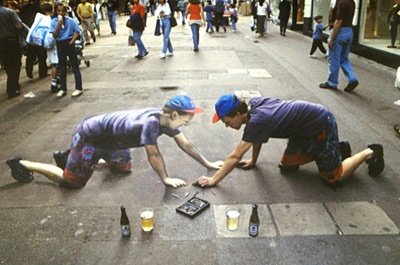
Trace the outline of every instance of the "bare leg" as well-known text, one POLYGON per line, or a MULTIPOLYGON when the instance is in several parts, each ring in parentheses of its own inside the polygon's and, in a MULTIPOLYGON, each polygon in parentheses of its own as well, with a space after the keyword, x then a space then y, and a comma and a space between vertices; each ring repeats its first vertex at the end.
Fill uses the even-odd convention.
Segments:
POLYGON ((343 180, 345 179, 353 173, 359 166, 362 163, 367 159, 372 157, 374 151, 368 148, 344 160, 342 163, 343 170, 339 180, 343 180))
POLYGON ((63 170, 60 168, 56 166, 49 164, 34 162, 33 162, 26 160, 20 160, 20 163, 27 169, 41 174, 48 178, 50 180, 54 182, 59 184, 64 183, 66 183, 66 181, 63 177, 63 170))

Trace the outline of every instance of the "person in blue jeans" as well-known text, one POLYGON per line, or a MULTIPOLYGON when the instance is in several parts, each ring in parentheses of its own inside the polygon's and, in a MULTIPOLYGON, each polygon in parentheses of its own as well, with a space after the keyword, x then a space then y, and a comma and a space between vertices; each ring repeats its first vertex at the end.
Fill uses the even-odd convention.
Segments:
POLYGON ((131 15, 130 17, 132 28, 134 32, 134 39, 137 45, 138 49, 138 54, 134 58, 141 59, 144 57, 148 54, 148 52, 141 39, 141 37, 145 27, 145 8, 140 2, 139 4, 139 0, 133 0, 133 5, 131 11, 131 15))
POLYGON ((178 2, 177 6, 181 12, 182 18, 182 25, 185 25, 186 24, 185 20, 186 10, 188 3, 188 1, 186 0, 182 0, 178 2))
POLYGON ((355 4, 353 0, 338 0, 332 14, 334 23, 332 33, 328 44, 329 48, 329 74, 328 81, 319 85, 320 88, 327 89, 337 89, 339 72, 340 67, 343 71, 348 82, 348 84, 344 90, 347 92, 351 92, 356 88, 359 83, 354 73, 350 62, 348 58, 353 37, 352 22, 355 8, 355 4))
POLYGON ((116 11, 118 7, 118 3, 117 0, 108 0, 106 3, 107 9, 107 13, 110 26, 112 32, 111 33, 111 34, 116 35, 116 11))
POLYGON ((76 48, 74 43, 79 38, 80 29, 78 25, 74 20, 67 16, 67 9, 65 5, 59 2, 56 6, 56 11, 57 17, 52 19, 49 32, 53 34, 53 36, 56 40, 58 58, 59 62, 58 64, 58 68, 60 75, 60 89, 56 97, 62 97, 66 95, 67 86, 66 82, 67 62, 67 56, 69 57, 71 65, 75 78, 75 84, 76 90, 72 94, 73 97, 79 96, 83 93, 81 73, 79 67, 77 56, 76 48))
POLYGON ((232 31, 235 32, 236 32, 236 24, 238 20, 237 9, 236 11, 235 5, 231 4, 229 10, 229 11, 231 15, 230 15, 232 27, 232 31))
POLYGON ((162 28, 163 36, 163 44, 162 53, 159 57, 161 58, 159 59, 165 59, 168 55, 170 57, 174 55, 173 52, 173 48, 170 39, 171 23, 170 25, 171 10, 169 4, 167 4, 165 0, 159 0, 159 4, 156 11, 157 16, 161 19, 162 28), (167 48, 169 52, 167 55, 167 52, 167 48))
POLYGON ((207 25, 206 32, 208 33, 210 29, 210 33, 213 33, 214 31, 212 24, 213 16, 212 14, 214 10, 212 5, 212 1, 210 0, 208 0, 207 3, 207 4, 204 9, 204 10, 206 13, 206 19, 207 25))
POLYGON ((198 52, 199 48, 199 44, 200 38, 199 30, 202 25, 205 24, 205 19, 203 9, 201 5, 199 0, 189 0, 189 4, 186 11, 186 18, 189 14, 190 15, 189 24, 191 28, 192 33, 192 37, 194 45, 194 52, 198 52))

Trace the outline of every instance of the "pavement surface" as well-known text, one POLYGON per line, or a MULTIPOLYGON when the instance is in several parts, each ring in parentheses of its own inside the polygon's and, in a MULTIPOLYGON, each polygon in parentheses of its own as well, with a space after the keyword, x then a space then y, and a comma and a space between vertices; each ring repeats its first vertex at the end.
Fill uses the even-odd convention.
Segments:
MULTIPOLYGON (((0 71, 0 125, 0 264, 289 264, 397 264, 400 257, 400 186, 399 139, 393 130, 393 125, 399 122, 399 106, 393 104, 400 96, 399 91, 394 86, 395 70, 351 54, 350 59, 360 84, 352 94, 342 91, 347 84, 341 72, 339 89, 335 91, 318 89, 318 84, 326 81, 328 74, 327 59, 317 51, 318 59, 307 58, 312 40, 298 32, 288 31, 286 38, 280 36, 278 27, 270 24, 266 37, 259 38, 249 30, 249 17, 239 17, 238 32, 208 34, 201 28, 200 52, 193 52, 190 28, 180 24, 172 30, 171 38, 175 56, 160 61, 162 38, 153 36, 155 18, 150 16, 142 39, 150 53, 144 60, 135 59, 137 48, 127 46, 128 32, 124 25, 127 17, 117 17, 117 36, 111 35, 107 21, 101 23, 103 36, 82 51, 90 61, 90 68, 81 63, 84 94, 78 98, 70 97, 74 87, 73 73, 68 74, 68 96, 58 99, 50 91, 50 78, 38 79, 38 71, 34 69, 34 79, 28 79, 23 68, 20 80, 23 95, 33 92, 34 97, 7 99, 5 92, 5 72, 0 71), (165 187, 148 163, 144 148, 132 149, 133 166, 131 175, 115 176, 106 168, 97 169, 85 187, 78 190, 63 190, 38 173, 31 184, 16 183, 4 161, 11 156, 21 156, 28 160, 53 163, 52 151, 69 148, 74 127, 87 116, 116 110, 163 106, 168 98, 181 94, 192 96, 198 106, 205 109, 205 113, 196 115, 190 124, 182 129, 185 134, 210 161, 223 160, 239 142, 242 132, 226 128, 222 123, 211 124, 215 102, 222 94, 234 93, 248 98, 259 95, 309 101, 327 106, 337 119, 340 138, 350 141, 354 153, 363 150, 369 143, 380 143, 384 145, 386 168, 381 177, 371 178, 365 163, 342 186, 335 189, 326 186, 320 181, 315 163, 306 164, 294 175, 282 175, 277 167, 286 144, 286 140, 272 139, 263 147, 256 168, 246 171, 236 169, 213 189, 203 189, 191 186, 176 189, 165 187), (210 206, 193 219, 175 212, 176 208, 195 194, 210 202, 210 206), (142 207, 153 207, 155 216, 153 233, 141 232, 139 214, 142 207), (255 203, 259 205, 260 231, 258 238, 250 238, 247 233, 251 207, 255 203), (225 209, 235 204, 241 212, 238 230, 231 232, 226 229, 225 209), (121 205, 126 206, 132 233, 128 240, 121 237, 119 222, 121 205)), ((170 176, 182 178, 191 183, 202 175, 212 176, 215 171, 209 171, 182 152, 170 137, 159 137, 159 145, 170 176)))

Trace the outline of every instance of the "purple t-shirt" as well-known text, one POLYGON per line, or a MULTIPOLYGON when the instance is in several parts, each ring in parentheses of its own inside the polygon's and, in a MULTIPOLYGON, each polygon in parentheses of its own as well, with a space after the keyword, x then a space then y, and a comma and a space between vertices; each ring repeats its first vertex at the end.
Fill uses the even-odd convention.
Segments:
POLYGON ((244 130, 242 138, 243 141, 254 143, 266 143, 270 137, 275 138, 299 138, 315 136, 321 133, 326 122, 329 111, 321 105, 300 101, 283 100, 279 99, 264 97, 254 97, 249 102, 250 110, 248 111, 249 119, 244 130))
POLYGON ((142 109, 140 110, 129 110, 97 115, 85 119, 79 126, 84 135, 85 142, 92 145, 97 148, 110 149, 125 149, 135 147, 140 147, 146 145, 155 145, 159 136, 163 134, 166 134, 171 137, 180 133, 180 129, 173 130, 167 127, 160 126, 159 116, 161 109, 142 109))

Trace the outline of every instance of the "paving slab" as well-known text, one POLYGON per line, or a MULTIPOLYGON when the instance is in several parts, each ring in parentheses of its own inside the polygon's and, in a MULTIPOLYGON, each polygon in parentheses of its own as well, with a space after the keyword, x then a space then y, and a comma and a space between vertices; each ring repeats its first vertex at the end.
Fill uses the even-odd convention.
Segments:
POLYGON ((271 74, 265 69, 248 69, 248 71, 251 77, 254 78, 272 78, 271 74))
MULTIPOLYGON (((206 50, 198 53, 194 53, 191 51, 174 51, 175 56, 169 57, 165 59, 161 60, 159 58, 154 56, 140 60, 140 67, 134 69, 137 72, 145 72, 157 69, 163 69, 171 71, 204 70, 215 70, 226 69, 229 65, 229 68, 243 68, 243 65, 234 51, 224 51, 206 50)), ((116 72, 121 72, 132 71, 132 59, 124 59, 111 71, 116 72)))
POLYGON ((286 204, 273 204, 270 206, 280 234, 282 236, 309 235, 332 235, 336 234, 336 228, 334 223, 330 216, 322 204, 318 203, 288 203, 286 204))
MULTIPOLYGON (((216 231, 217 238, 249 238, 249 222, 252 211, 252 204, 236 204, 234 205, 214 205, 214 216, 216 231), (238 229, 234 231, 229 231, 226 227, 226 209, 231 206, 234 206, 238 208, 240 212, 238 229)), ((268 206, 263 204, 258 204, 258 211, 260 223, 259 228, 259 233, 257 237, 272 237, 276 236, 276 234, 273 222, 269 212, 268 206)))
POLYGON ((398 234, 399 232, 398 228, 382 209, 378 206, 369 202, 331 202, 325 204, 342 231, 344 235, 375 235, 394 234, 398 234))

